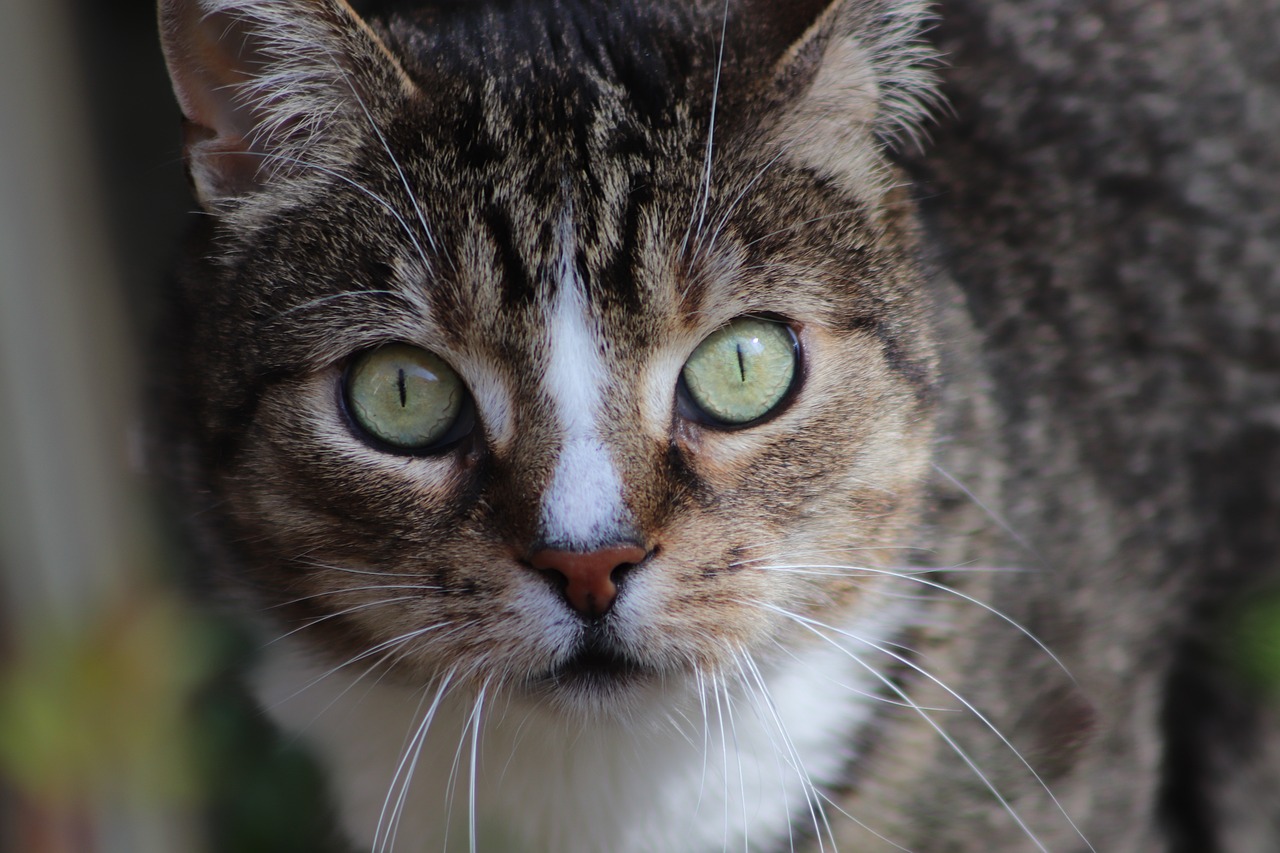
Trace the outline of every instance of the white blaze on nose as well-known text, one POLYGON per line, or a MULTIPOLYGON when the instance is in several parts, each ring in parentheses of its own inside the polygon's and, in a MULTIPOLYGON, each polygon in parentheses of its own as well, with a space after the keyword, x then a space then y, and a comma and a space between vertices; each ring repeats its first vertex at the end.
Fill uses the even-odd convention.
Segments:
POLYGON ((562 255, 559 285, 549 324, 550 356, 544 386, 552 401, 562 437, 561 449, 550 485, 543 496, 542 511, 544 534, 550 542, 578 548, 590 548, 613 536, 625 517, 621 480, 601 437, 597 421, 607 370, 590 326, 583 286, 574 269, 572 233, 567 226, 562 229, 562 255))

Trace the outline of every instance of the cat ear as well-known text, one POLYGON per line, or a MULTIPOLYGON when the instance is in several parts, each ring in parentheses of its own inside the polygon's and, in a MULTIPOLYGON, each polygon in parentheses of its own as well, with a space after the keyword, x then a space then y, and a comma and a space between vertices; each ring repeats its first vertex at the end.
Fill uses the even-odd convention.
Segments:
POLYGON ((884 171, 877 165, 881 149, 905 137, 914 140, 933 107, 939 102, 931 67, 936 63, 933 51, 921 38, 930 16, 929 3, 918 0, 789 0, 781 5, 775 0, 744 0, 748 6, 758 6, 760 27, 768 28, 773 47, 772 97, 779 103, 780 142, 825 171, 854 178, 884 171))
POLYGON ((343 0, 160 0, 159 15, 163 50, 177 98, 186 119, 185 153, 198 200, 210 210, 224 202, 244 198, 270 181, 290 177, 306 179, 341 166, 370 128, 376 103, 387 92, 412 92, 415 87, 379 39, 343 0))

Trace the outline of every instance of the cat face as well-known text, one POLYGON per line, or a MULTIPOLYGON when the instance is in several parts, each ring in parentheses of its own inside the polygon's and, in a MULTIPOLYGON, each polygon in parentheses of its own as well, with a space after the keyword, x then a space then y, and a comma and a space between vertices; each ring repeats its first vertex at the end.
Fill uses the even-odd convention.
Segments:
POLYGON ((798 562, 891 566, 909 531, 928 454, 934 366, 907 206, 879 152, 888 73, 872 47, 841 39, 834 23, 769 37, 724 26, 720 14, 620 11, 586 39, 583 10, 542 10, 503 25, 467 8, 360 20, 344 3, 167 2, 167 57, 190 125, 188 154, 197 193, 215 221, 181 276, 166 397, 181 476, 223 567, 284 632, 291 631, 337 665, 384 669, 406 682, 486 685, 572 713, 620 713, 647 693, 733 668, 743 652, 767 659, 806 633, 795 618, 875 609, 877 575, 788 570, 798 562))

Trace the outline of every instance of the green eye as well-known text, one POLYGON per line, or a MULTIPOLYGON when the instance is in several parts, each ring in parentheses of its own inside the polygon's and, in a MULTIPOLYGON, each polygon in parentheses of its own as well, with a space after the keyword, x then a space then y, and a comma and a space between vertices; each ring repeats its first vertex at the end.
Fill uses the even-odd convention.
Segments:
POLYGON ((776 409, 791 389, 797 373, 797 342, 791 330, 784 324, 758 318, 743 317, 733 321, 704 340, 687 361, 681 374, 689 402, 703 415, 695 418, 714 425, 741 426, 758 420, 776 409))
POLYGON ((459 422, 469 404, 469 397, 457 373, 437 356, 423 349, 403 344, 390 344, 361 354, 352 362, 345 379, 345 393, 348 410, 358 426, 375 439, 397 449, 409 451, 426 450, 462 435, 459 422))

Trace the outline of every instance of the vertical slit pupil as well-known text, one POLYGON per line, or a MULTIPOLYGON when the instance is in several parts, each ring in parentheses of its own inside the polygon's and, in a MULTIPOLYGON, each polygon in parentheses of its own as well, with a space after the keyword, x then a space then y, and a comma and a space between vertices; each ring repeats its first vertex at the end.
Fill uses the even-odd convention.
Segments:
POLYGON ((400 403, 402 408, 406 407, 407 401, 407 394, 405 376, 405 370, 402 368, 398 368, 398 387, 400 403))
POLYGON ((745 373, 744 353, 741 342, 735 344, 740 372, 741 380, 744 384, 746 380, 745 373))

